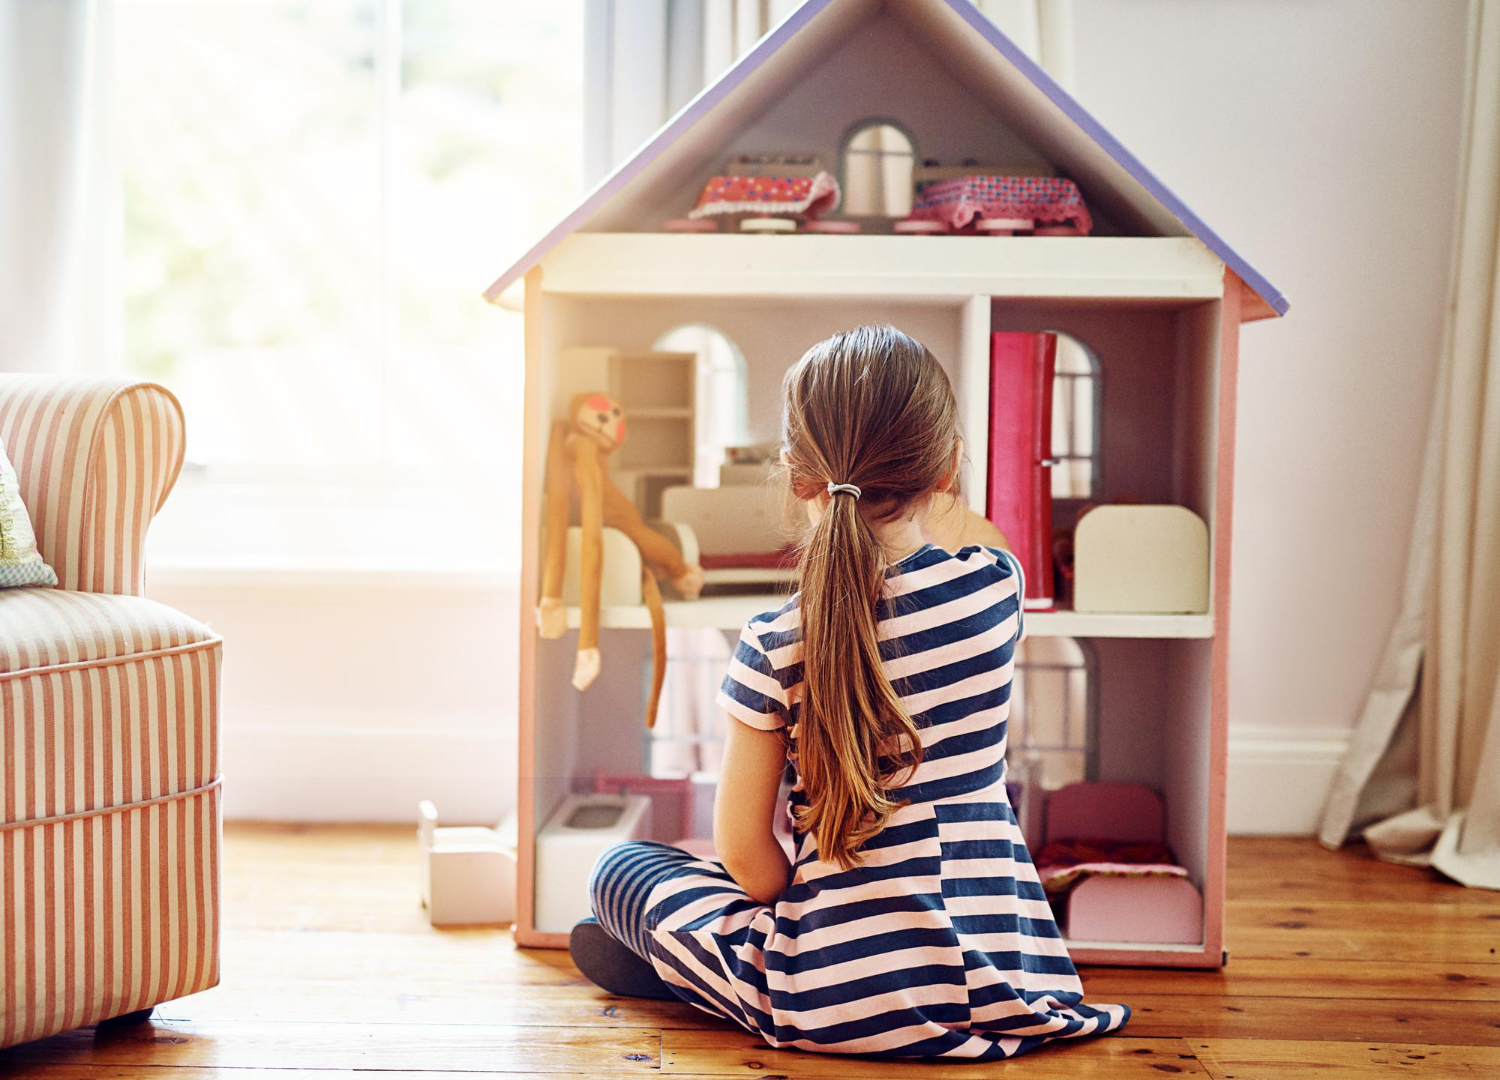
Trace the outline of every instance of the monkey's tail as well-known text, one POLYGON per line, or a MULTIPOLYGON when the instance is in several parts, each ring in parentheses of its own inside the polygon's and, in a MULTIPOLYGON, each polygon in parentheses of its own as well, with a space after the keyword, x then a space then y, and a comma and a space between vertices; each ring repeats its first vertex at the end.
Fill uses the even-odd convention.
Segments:
POLYGON ((653 656, 652 682, 645 713, 645 724, 648 729, 653 728, 656 721, 659 701, 665 678, 666 652, 665 614, 659 584, 653 570, 647 565, 642 572, 642 594, 649 614, 652 634, 653 656))

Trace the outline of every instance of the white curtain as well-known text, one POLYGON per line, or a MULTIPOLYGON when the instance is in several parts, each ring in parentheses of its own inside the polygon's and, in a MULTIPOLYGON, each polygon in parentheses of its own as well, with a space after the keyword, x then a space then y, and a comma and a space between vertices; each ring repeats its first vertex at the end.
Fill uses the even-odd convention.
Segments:
POLYGON ((1471 0, 1465 113, 1450 305, 1400 615, 1329 798, 1320 837, 1331 848, 1359 829, 1377 854, 1394 861, 1430 865, 1464 884, 1500 889, 1500 0, 1471 0))
POLYGON ((1071 91, 1073 87, 1073 16, 1071 0, 977 0, 982 13, 1034 60, 1065 89, 1071 91))
POLYGON ((108 78, 110 67, 109 7, 94 0, 0 0, 0 370, 55 370, 111 366, 117 353, 119 317, 110 286, 118 264, 120 225, 117 170, 112 150, 108 78))

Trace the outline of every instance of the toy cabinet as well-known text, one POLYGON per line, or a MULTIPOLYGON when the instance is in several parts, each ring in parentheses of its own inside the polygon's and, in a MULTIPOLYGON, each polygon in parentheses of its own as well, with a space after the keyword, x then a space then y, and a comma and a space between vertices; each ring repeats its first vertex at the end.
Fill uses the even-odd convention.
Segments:
MULTIPOLYGON (((652 645, 645 607, 604 603, 599 681, 582 694, 571 687, 574 639, 541 640, 535 627, 547 434, 575 392, 608 387, 626 406, 631 430, 610 472, 648 518, 660 517, 666 488, 690 484, 713 429, 705 414, 719 393, 736 394, 750 442, 775 441, 781 376, 810 344, 862 322, 889 322, 923 341, 943 363, 957 392, 970 465, 965 496, 983 513, 990 424, 991 335, 1015 330, 1067 335, 1094 363, 1093 481, 1088 499, 1062 500, 1061 520, 1085 501, 1172 505, 1190 511, 1208 527, 1207 609, 1188 613, 1078 613, 1064 605, 1026 613, 1032 640, 1067 639, 1089 659, 1088 713, 1077 758, 1087 779, 1145 785, 1165 804, 1165 839, 1202 901, 1201 933, 1192 941, 1077 940, 1069 944, 1078 962, 1213 967, 1223 962, 1228 620, 1236 372, 1241 322, 1283 312, 1283 298, 964 0, 808 0, 492 286, 491 298, 523 279, 526 334, 517 940, 525 946, 563 946, 569 926, 540 902, 550 887, 538 879, 537 834, 570 796, 594 791, 597 776, 648 772, 653 737, 640 722, 652 645), (863 220, 860 235, 661 232, 663 221, 682 217, 707 179, 734 154, 785 148, 835 162, 864 117, 899 117, 923 159, 1013 161, 1018 171, 1071 177, 1094 214, 1091 236, 901 235, 879 220, 863 220), (708 379, 700 355, 658 350, 659 341, 682 326, 710 326, 737 347, 735 377, 708 379)), ((776 586, 754 583, 711 590, 695 601, 667 595, 667 630, 737 633, 749 616, 780 605, 776 586)))

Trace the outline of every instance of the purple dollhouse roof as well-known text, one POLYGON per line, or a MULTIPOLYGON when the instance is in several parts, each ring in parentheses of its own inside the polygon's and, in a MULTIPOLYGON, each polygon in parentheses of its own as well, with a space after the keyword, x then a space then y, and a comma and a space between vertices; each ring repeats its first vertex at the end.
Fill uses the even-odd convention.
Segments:
POLYGON ((796 79, 859 23, 883 11, 902 22, 955 71, 968 73, 970 87, 1001 106, 1041 151, 1080 183, 1087 196, 1143 235, 1196 236, 1264 302, 1260 314, 1284 315, 1290 305, 1284 295, 1230 246, 1126 148, 968 0, 806 0, 723 75, 691 101, 485 291, 492 302, 571 233, 587 227, 607 227, 621 218, 620 207, 640 205, 651 186, 692 158, 688 146, 705 128, 742 126, 777 95, 777 86, 796 79), (699 125, 713 113, 713 123, 699 125))

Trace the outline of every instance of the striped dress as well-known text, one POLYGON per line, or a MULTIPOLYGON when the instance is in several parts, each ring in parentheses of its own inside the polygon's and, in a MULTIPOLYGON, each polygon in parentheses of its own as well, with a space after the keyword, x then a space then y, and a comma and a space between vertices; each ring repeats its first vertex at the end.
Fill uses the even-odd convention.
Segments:
MULTIPOLYGON (((619 922, 620 901, 633 893, 642 918, 616 935, 646 956, 679 997, 761 1035, 770 1045, 818 1051, 986 1060, 1012 1057, 1051 1040, 1113 1032, 1129 1019, 1126 1005, 1084 1005, 1080 986, 1004 792, 1006 731, 1016 646, 1022 631, 1020 567, 1007 552, 972 546, 951 554, 929 544, 892 566, 878 629, 887 675, 921 732, 925 758, 894 799, 907 802, 861 850, 861 863, 848 871, 820 861, 812 835, 796 833, 793 882, 773 907, 759 904, 739 889, 721 865, 660 845, 627 845, 596 873, 595 906, 607 930, 619 922)), ((751 619, 741 637, 718 700, 735 720, 763 730, 785 729, 795 745, 802 678, 798 604, 795 596, 783 608, 751 619)), ((793 807, 807 802, 799 779, 789 800, 793 807)))

